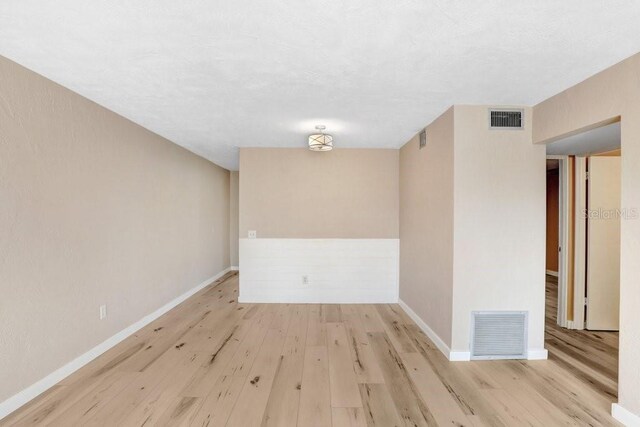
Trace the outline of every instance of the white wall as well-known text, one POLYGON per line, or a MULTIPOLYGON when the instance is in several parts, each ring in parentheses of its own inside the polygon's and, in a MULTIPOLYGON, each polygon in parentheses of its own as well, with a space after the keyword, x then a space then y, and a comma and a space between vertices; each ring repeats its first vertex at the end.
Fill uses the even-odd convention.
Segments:
POLYGON ((242 238, 240 242, 241 271, 240 302, 345 303, 395 303, 398 299, 398 271, 399 243, 398 239, 252 239, 242 238), (308 284, 303 283, 303 276, 307 276, 308 284))
POLYGON ((455 106, 454 227, 454 271, 452 351, 469 352, 471 312, 489 310, 529 311, 528 345, 532 358, 544 357, 545 264, 546 202, 546 156, 544 147, 532 144, 532 126, 531 109, 525 109, 525 130, 490 130, 488 126, 488 106, 455 106))

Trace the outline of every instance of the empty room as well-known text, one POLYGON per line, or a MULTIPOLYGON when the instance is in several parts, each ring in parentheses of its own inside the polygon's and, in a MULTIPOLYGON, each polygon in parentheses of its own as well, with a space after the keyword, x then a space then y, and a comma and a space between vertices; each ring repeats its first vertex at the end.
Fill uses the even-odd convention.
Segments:
POLYGON ((507 426, 640 426, 640 3, 633 0, 360 1, 79 1, 7 0, 0 2, 0 426, 298 426, 302 427, 507 426))

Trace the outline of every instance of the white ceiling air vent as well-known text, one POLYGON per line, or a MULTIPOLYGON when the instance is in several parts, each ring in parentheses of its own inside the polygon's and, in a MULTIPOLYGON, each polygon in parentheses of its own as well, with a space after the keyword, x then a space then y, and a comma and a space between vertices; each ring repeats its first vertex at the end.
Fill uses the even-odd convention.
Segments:
POLYGON ((419 149, 421 149, 425 147, 426 145, 426 130, 423 129, 420 133, 419 136, 419 149))
POLYGON ((523 129, 524 125, 523 110, 515 109, 490 109, 489 112, 490 129, 523 129))
POLYGON ((527 312, 497 311, 495 312, 472 312, 471 360, 491 359, 525 359, 527 351, 527 312))

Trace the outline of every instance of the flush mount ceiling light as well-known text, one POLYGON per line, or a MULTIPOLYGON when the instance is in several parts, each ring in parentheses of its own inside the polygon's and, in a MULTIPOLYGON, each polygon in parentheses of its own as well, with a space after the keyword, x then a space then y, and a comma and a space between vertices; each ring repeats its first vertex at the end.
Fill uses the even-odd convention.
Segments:
POLYGON ((325 125, 318 125, 314 127, 319 132, 308 136, 308 143, 310 151, 328 151, 332 150, 333 146, 333 136, 324 133, 325 125))

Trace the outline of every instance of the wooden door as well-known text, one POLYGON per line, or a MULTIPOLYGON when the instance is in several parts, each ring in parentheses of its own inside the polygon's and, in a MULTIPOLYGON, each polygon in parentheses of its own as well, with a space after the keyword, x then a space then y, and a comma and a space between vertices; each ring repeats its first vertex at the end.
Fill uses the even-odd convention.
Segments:
POLYGON ((621 157, 589 157, 588 195, 587 268, 587 287, 586 328, 590 330, 619 330, 620 242, 621 176, 621 157))

